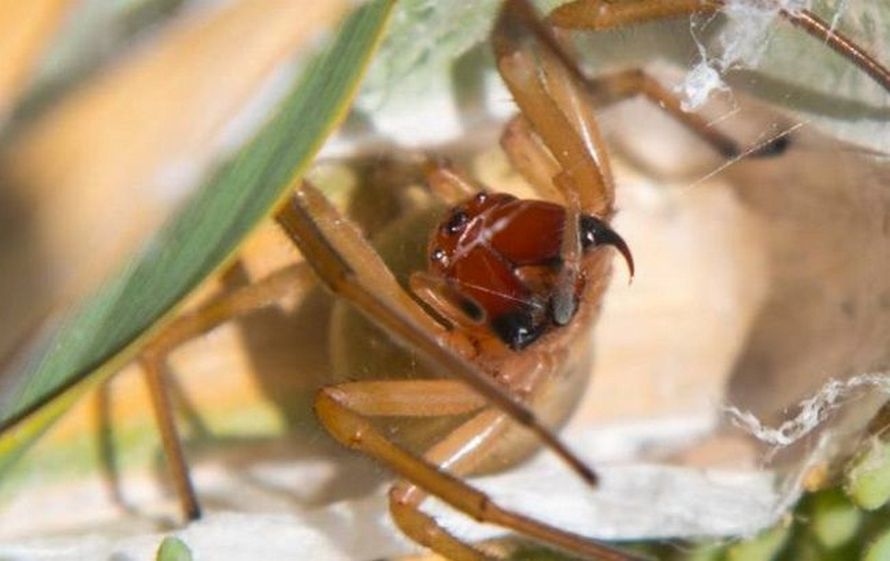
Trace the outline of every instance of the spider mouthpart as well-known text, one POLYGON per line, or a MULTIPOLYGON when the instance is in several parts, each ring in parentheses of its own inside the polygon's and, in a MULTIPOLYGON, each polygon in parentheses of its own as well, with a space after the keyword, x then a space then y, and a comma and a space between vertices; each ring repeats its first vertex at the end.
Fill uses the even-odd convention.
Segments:
POLYGON ((556 325, 563 326, 568 325, 574 317, 578 309, 579 303, 578 299, 573 293, 561 294, 559 293, 551 299, 549 312, 552 320, 556 325))
POLYGON ((491 326, 500 339, 515 351, 522 350, 541 336, 545 330, 546 325, 535 321, 531 314, 524 310, 503 313, 492 320, 491 326))
POLYGON ((623 238, 614 231, 604 222, 594 216, 582 215, 580 219, 580 231, 582 247, 584 250, 601 245, 610 245, 616 248, 624 258, 628 268, 631 280, 635 273, 635 268, 633 258, 630 250, 623 238))

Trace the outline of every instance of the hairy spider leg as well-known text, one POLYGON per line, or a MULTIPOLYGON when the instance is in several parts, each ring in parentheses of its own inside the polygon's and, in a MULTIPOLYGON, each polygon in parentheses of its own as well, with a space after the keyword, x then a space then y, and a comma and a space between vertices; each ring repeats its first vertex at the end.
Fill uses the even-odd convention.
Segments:
POLYGON ((552 180, 562 171, 558 163, 542 143, 541 139, 534 134, 527 119, 520 114, 512 118, 505 127, 500 138, 500 144, 512 165, 529 184, 534 187, 539 196, 551 202, 564 203, 564 197, 552 180))
POLYGON ((454 206, 475 195, 480 192, 485 192, 486 188, 466 177, 453 167, 448 160, 441 158, 427 158, 423 165, 423 170, 429 190, 441 201, 449 206, 454 206))
POLYGON ((488 561, 490 557, 455 537, 419 508, 430 493, 478 521, 499 525, 590 559, 609 561, 632 561, 638 558, 587 538, 552 527, 499 506, 483 493, 458 478, 473 470, 496 443, 508 426, 509 416, 488 406, 429 448, 422 458, 410 454, 382 435, 366 418, 372 416, 436 416, 470 412, 481 404, 466 386, 454 386, 454 381, 433 380, 425 382, 425 394, 414 390, 412 381, 359 382, 322 389, 315 410, 336 439, 345 445, 374 457, 404 478, 390 489, 390 508, 394 520, 401 530, 417 542, 454 561, 488 561), (376 398, 383 393, 389 393, 389 402, 384 409, 376 398))
MULTIPOLYGON (((156 338, 148 344, 139 359, 149 389, 153 412, 158 426, 166 459, 183 515, 186 520, 194 520, 200 517, 201 511, 172 410, 167 378, 167 355, 181 344, 197 337, 234 318, 276 303, 289 295, 307 290, 315 283, 315 278, 310 268, 303 262, 283 268, 256 282, 219 295, 194 310, 178 317, 156 338)), ((102 415, 99 420, 107 421, 107 416, 102 415)), ((107 427, 102 426, 99 430, 108 431, 107 427)))
MULTIPOLYGON (((560 172, 551 179, 562 194, 577 190, 580 207, 586 213, 607 219, 611 215, 614 197, 611 181, 597 165, 597 159, 591 149, 592 143, 578 134, 568 116, 563 112, 547 89, 549 82, 545 85, 538 71, 534 55, 525 48, 513 50, 496 40, 499 69, 523 114, 560 166, 560 172), (565 134, 571 130, 576 134, 565 134)), ((572 202, 563 198, 567 204, 572 202)))
POLYGON ((194 489, 187 462, 185 458, 181 439, 172 412, 172 406, 169 393, 165 386, 167 373, 166 362, 162 358, 151 353, 144 353, 140 359, 149 392, 169 470, 184 517, 188 520, 198 520, 201 516, 201 510, 194 489))
MULTIPOLYGON (((682 110, 681 100, 643 69, 631 69, 590 78, 583 73, 578 66, 575 57, 568 55, 572 50, 564 30, 575 26, 579 22, 572 20, 571 24, 564 21, 570 19, 566 16, 554 18, 554 13, 546 20, 558 28, 550 28, 534 16, 525 2, 520 0, 510 0, 521 7, 516 11, 561 61, 561 67, 572 74, 576 81, 584 85, 589 95, 590 108, 601 109, 638 95, 642 96, 712 147, 716 151, 725 157, 732 158, 744 155, 748 157, 770 157, 780 154, 787 147, 787 139, 779 138, 753 150, 744 150, 729 136, 715 128, 699 114, 682 110)), ((633 2, 632 5, 610 4, 603 10, 606 15, 616 11, 616 21, 623 25, 630 25, 627 19, 632 15, 639 15, 640 2, 633 2)), ((679 8, 689 7, 682 2, 675 6, 666 3, 652 6, 651 18, 685 15, 692 13, 679 8)), ((613 21, 596 19, 598 26, 602 26, 613 21)), ((590 29, 579 25, 580 29, 590 29)), ((594 32, 601 27, 593 27, 594 32)), ((691 2, 698 6, 702 3, 691 2)))
MULTIPOLYGON (((583 29, 594 31, 616 28, 666 18, 692 15, 698 13, 712 13, 724 6, 725 2, 721 0, 638 0, 630 1, 576 0, 556 8, 547 18, 556 27, 583 29)), ((890 93, 890 71, 851 39, 808 9, 790 10, 783 8, 779 10, 780 16, 797 28, 801 29, 845 58, 863 71, 890 93)))

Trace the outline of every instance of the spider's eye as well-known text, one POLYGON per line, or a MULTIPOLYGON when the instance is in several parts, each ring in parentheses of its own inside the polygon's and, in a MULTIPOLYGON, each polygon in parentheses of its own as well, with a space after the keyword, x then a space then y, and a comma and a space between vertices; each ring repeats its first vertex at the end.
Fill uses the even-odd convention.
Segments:
POLYGON ((460 233, 466 225, 469 219, 466 213, 462 211, 455 211, 444 226, 444 230, 447 234, 454 235, 460 233))
POLYGON ((433 262, 443 266, 447 265, 447 256, 445 251, 440 248, 436 248, 431 252, 430 257, 433 262))

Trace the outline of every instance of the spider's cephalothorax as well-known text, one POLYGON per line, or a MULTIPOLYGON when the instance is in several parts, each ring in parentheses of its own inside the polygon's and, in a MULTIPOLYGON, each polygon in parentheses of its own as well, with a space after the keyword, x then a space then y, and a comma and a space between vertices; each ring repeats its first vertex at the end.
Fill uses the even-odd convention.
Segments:
MULTIPOLYGON (((443 278, 454 291, 460 307, 473 319, 486 322, 502 341, 515 350, 525 348, 552 326, 563 325, 574 315, 577 300, 583 292, 585 280, 584 275, 577 275, 571 294, 573 300, 570 315, 555 313, 554 300, 561 277, 558 273, 564 265, 562 257, 567 211, 562 205, 544 201, 519 199, 511 195, 481 192, 451 209, 432 235, 429 248, 431 272, 443 278)), ((625 241, 603 221, 593 216, 581 214, 578 226, 579 247, 586 253, 604 245, 612 245, 622 253, 632 271, 632 259, 625 241)))

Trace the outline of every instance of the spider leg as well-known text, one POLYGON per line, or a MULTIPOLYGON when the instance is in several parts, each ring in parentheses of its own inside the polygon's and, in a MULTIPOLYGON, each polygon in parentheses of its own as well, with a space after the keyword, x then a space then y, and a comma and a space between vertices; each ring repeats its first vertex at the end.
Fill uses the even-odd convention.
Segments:
POLYGON ((445 328, 429 315, 400 287, 384 264, 356 229, 340 216, 321 194, 304 182, 296 192, 291 202, 279 216, 279 221, 323 281, 332 291, 348 300, 358 309, 404 344, 411 346, 444 371, 465 383, 536 435, 544 445, 556 453, 580 476, 590 484, 595 484, 596 477, 592 470, 574 454, 544 425, 530 409, 489 376, 449 347, 445 328))
POLYGON ((441 200, 449 206, 454 206, 475 195, 486 190, 483 186, 477 184, 452 167, 449 161, 442 159, 427 159, 422 166, 430 190, 441 200))
POLYGON ((181 509, 186 520, 198 520, 201 516, 201 510, 195 492, 188 465, 184 455, 182 443, 172 412, 172 405, 169 394, 165 386, 165 379, 168 374, 166 364, 160 356, 148 354, 140 358, 149 392, 169 470, 172 477, 177 496, 180 502, 181 509))
MULTIPOLYGON (((426 492, 407 479, 398 482, 389 491, 390 511, 394 521, 404 533, 417 542, 450 559, 457 561, 483 561, 489 559, 487 555, 456 537, 445 529, 432 517, 422 511, 420 507, 428 496, 426 492)), ((487 408, 463 424, 430 448, 423 456, 424 461, 459 477, 473 471, 477 464, 493 446, 506 429, 505 414, 487 408)))
POLYGON ((182 315, 172 322, 160 335, 147 345, 139 359, 149 389, 153 410, 160 433, 164 451, 184 517, 188 520, 194 520, 200 517, 201 512, 184 455, 181 441, 172 412, 171 400, 168 388, 166 358, 170 351, 181 344, 196 337, 233 318, 272 304, 292 293, 306 289, 314 283, 314 278, 307 264, 299 263, 284 268, 255 283, 238 288, 212 299, 195 310, 182 315))
MULTIPOLYGON (((439 417, 465 414, 481 409, 487 405, 486 400, 461 381, 442 379, 420 380, 388 380, 348 382, 321 388, 315 403, 330 399, 360 416, 385 417, 439 417)), ((328 416, 329 410, 323 407, 319 417, 326 426, 330 426, 337 430, 337 418, 328 416)))
MULTIPOLYGON (((331 434, 344 444, 390 465, 360 442, 366 436, 354 433, 346 441, 340 437, 349 433, 352 419, 360 419, 363 427, 371 427, 365 417, 374 416, 386 416, 427 417, 463 414, 484 408, 487 403, 464 384, 450 380, 408 380, 348 383, 321 389, 316 402, 316 411, 321 421, 331 434)), ((488 557, 443 529, 431 518, 419 511, 418 506, 426 497, 425 493, 411 483, 398 483, 390 489, 390 509, 395 523, 412 540, 455 561, 488 561, 488 557)), ((433 451, 447 444, 452 457, 448 458, 444 454, 426 455, 425 461, 438 465, 438 469, 464 473, 471 468, 467 460, 475 458, 490 448, 494 437, 502 434, 507 415, 489 407, 433 446, 433 451), (451 444, 458 436, 462 442, 456 446, 451 444), (449 449, 459 447, 457 452, 449 449)))
POLYGON ((417 271, 412 273, 409 280, 411 292, 424 303, 445 319, 452 325, 471 332, 483 329, 480 317, 476 317, 456 303, 454 298, 450 297, 453 293, 442 278, 425 272, 417 271))
POLYGON ((274 304, 287 296, 307 290, 315 283, 315 277, 306 263, 297 263, 282 268, 255 282, 229 291, 213 298, 195 310, 177 317, 147 348, 156 354, 170 350, 234 318, 274 304))
POLYGON ((100 463, 113 503, 125 511, 130 510, 122 491, 120 469, 117 460, 111 416, 110 389, 108 380, 100 385, 96 392, 96 411, 98 428, 97 433, 97 445, 100 463))
POLYGON ((820 18, 810 10, 790 11, 783 9, 779 13, 793 25, 801 29, 828 46, 833 50, 853 63, 880 85, 888 92, 890 92, 890 71, 884 66, 845 35, 835 30, 834 27, 820 18))
MULTIPOLYGON (((724 5, 724 0, 639 0, 631 2, 613 2, 601 0, 577 0, 556 8, 548 17, 548 21, 557 27, 583 29, 594 31, 616 28, 664 18, 714 12, 724 5)), ((786 21, 804 31, 847 59, 890 93, 890 71, 848 37, 837 31, 809 9, 789 10, 783 8, 778 12, 786 21)))
POLYGON ((637 0, 633 1, 575 0, 553 10, 547 18, 549 22, 558 27, 597 31, 633 25, 655 20, 717 11, 722 5, 721 0, 637 0))
MULTIPOLYGON (((563 531, 499 506, 491 498, 462 481, 457 475, 472 471, 491 449, 507 426, 508 417, 505 413, 491 408, 485 409, 457 428, 420 458, 408 452, 381 434, 366 418, 367 414, 395 414, 422 409, 427 416, 435 414, 441 396, 436 393, 401 395, 397 387, 405 382, 374 382, 389 387, 385 389, 402 402, 386 413, 372 400, 360 395, 362 383, 354 383, 351 388, 337 386, 320 390, 315 404, 316 412, 328 430, 337 440, 382 462, 407 481, 395 484, 390 493, 390 506, 395 522, 412 539, 455 561, 487 561, 489 557, 450 534, 419 508, 429 493, 438 497, 456 509, 481 522, 495 524, 592 559, 611 561, 629 561, 636 558, 602 544, 572 533, 563 531), (407 402, 417 398, 421 403, 412 405, 407 402), (372 409, 363 409, 366 403, 372 409)), ((426 381, 434 384, 440 381, 426 381)))
POLYGON ((551 179, 568 203, 568 193, 577 193, 581 210, 588 214, 606 218, 612 214, 614 201, 614 186, 603 141, 590 109, 591 103, 583 86, 569 70, 551 41, 528 38, 528 5, 510 1, 502 11, 495 28, 494 45, 499 70, 523 116, 560 166, 561 172, 551 179))
POLYGON ((542 143, 539 137, 532 132, 529 122, 521 115, 517 115, 508 122, 500 138, 500 143, 512 165, 536 191, 544 199, 556 202, 564 202, 564 196, 554 184, 553 180, 561 171, 558 163, 542 143))
POLYGON ((753 152, 744 152, 735 140, 711 126, 708 120, 696 113, 683 110, 680 99, 642 69, 633 69, 591 79, 587 81, 591 94, 597 101, 599 106, 605 106, 641 94, 654 105, 661 109, 726 158, 736 158, 743 154, 754 157, 780 154, 783 143, 773 142, 753 152))
MULTIPOLYGON (((585 76, 578 67, 575 59, 566 53, 565 43, 535 18, 525 13, 522 17, 523 24, 531 26, 543 47, 540 52, 551 60, 543 61, 542 68, 551 74, 562 74, 551 79, 554 96, 562 107, 576 113, 574 120, 579 131, 582 122, 589 131, 582 134, 589 137, 598 157, 596 162, 601 166, 607 166, 607 159, 601 156, 605 153, 604 144, 593 120, 590 107, 604 107, 640 94, 710 145, 719 153, 728 158, 738 157, 744 152, 733 139, 713 127, 701 115, 683 110, 680 99, 643 70, 633 69, 591 79, 585 76), (588 96, 583 107, 574 108, 580 94, 572 93, 572 88, 586 90, 588 96)), ((778 140, 747 154, 755 157, 776 155, 785 147, 785 139, 778 140)), ((607 4, 606 13, 613 8, 623 15, 625 9, 638 15, 636 8, 645 2, 607 4)), ((653 7, 664 17, 661 9, 672 8, 667 1, 653 7)))

